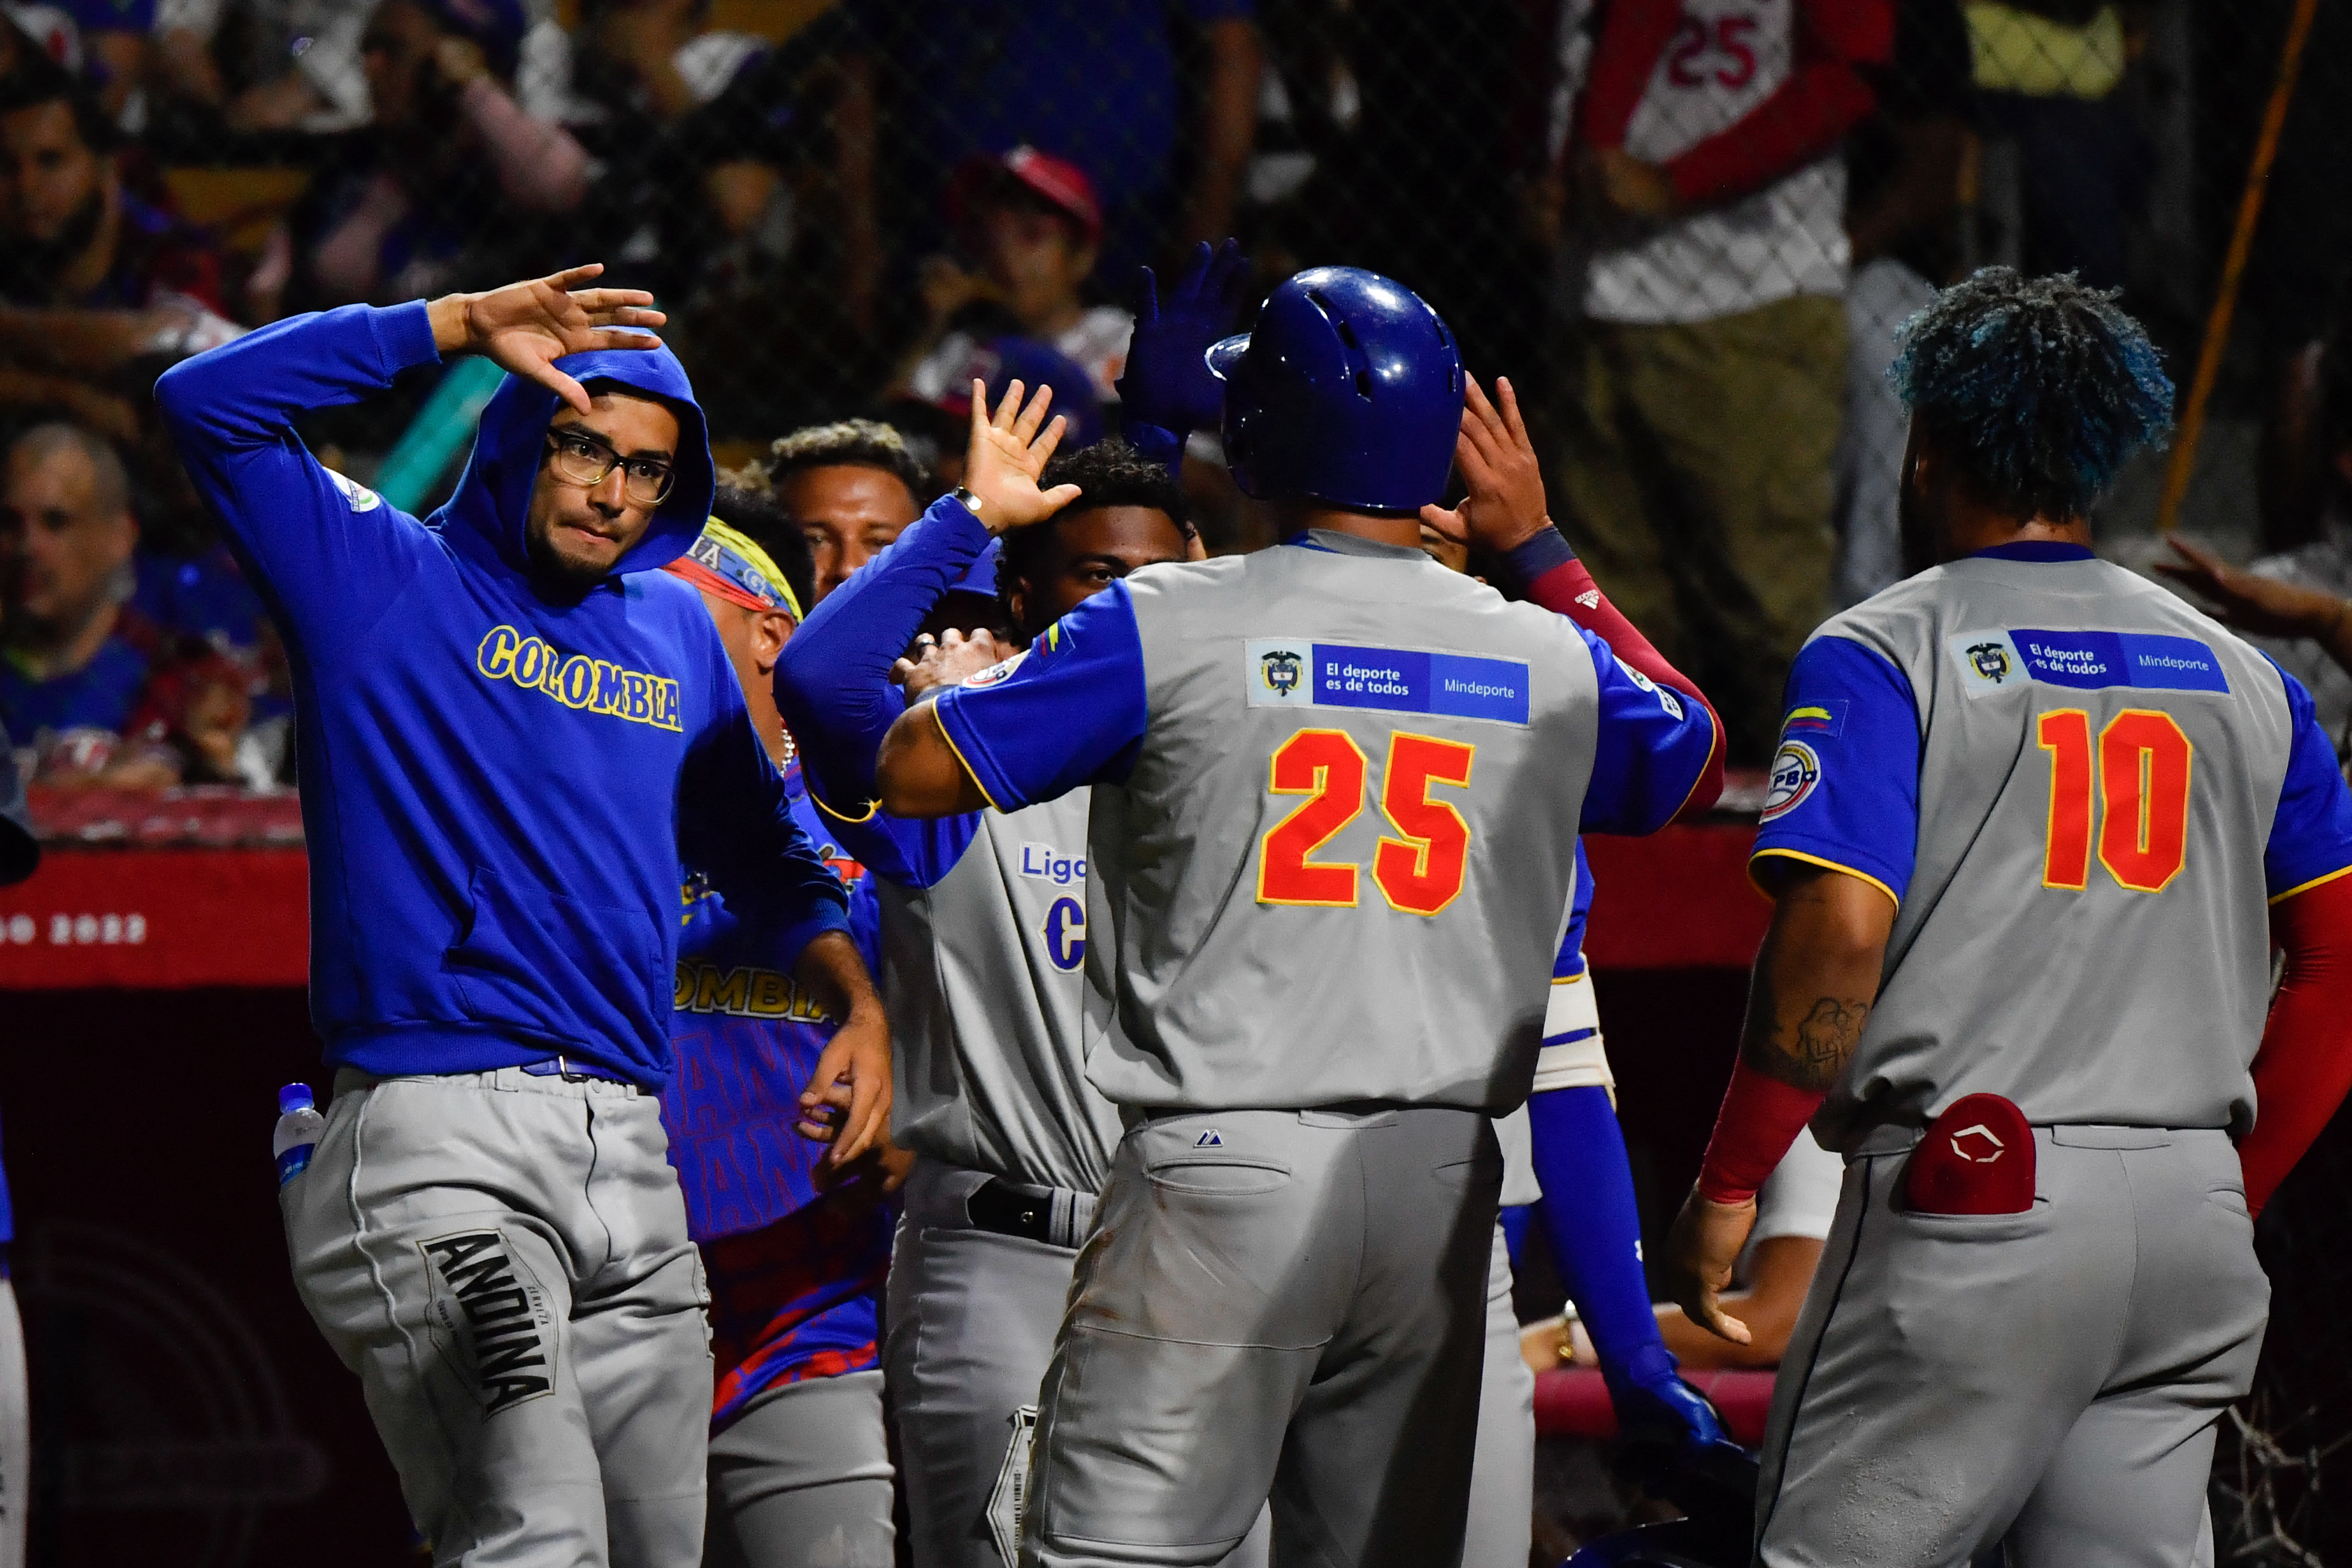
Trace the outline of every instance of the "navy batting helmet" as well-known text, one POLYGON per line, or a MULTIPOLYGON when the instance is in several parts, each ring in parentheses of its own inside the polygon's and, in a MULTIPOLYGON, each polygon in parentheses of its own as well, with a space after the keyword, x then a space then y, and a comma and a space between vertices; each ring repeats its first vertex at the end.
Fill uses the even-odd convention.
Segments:
POLYGON ((1415 293, 1385 277, 1354 267, 1321 267, 1301 272, 1282 284, 1265 300, 1252 332, 1221 340, 1207 350, 1208 367, 1226 383, 1223 438, 1233 476, 1242 490, 1257 498, 1307 497, 1349 509, 1409 514, 1441 498, 1454 453, 1465 398, 1461 360, 1451 331, 1415 293))
POLYGON ((1745 1534, 1730 1535, 1687 1518, 1622 1531, 1588 1543, 1567 1560, 1561 1568, 1748 1568, 1751 1553, 1745 1534))

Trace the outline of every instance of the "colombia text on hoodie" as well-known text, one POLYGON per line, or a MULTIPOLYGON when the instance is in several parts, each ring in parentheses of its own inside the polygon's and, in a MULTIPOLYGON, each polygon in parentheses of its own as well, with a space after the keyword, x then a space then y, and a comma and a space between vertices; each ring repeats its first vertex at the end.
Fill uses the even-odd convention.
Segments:
POLYGON ((293 667, 302 809, 310 859, 311 1010, 330 1062, 383 1076, 469 1072, 533 1063, 557 1054, 655 1090, 667 1079, 680 857, 705 870, 731 905, 770 910, 774 967, 789 971, 810 937, 846 925, 843 888, 789 815, 782 780, 760 745, 716 632, 692 587, 656 570, 685 551, 705 523, 714 484, 705 426, 685 371, 668 350, 591 351, 557 361, 584 385, 605 381, 665 399, 680 419, 674 488, 618 570, 575 603, 540 597, 528 573, 524 524, 554 394, 510 377, 486 407, 474 452, 454 498, 423 523, 314 461, 290 425, 301 410, 355 402, 438 356, 424 303, 295 317, 180 364, 155 389, 186 464, 280 627, 293 667))

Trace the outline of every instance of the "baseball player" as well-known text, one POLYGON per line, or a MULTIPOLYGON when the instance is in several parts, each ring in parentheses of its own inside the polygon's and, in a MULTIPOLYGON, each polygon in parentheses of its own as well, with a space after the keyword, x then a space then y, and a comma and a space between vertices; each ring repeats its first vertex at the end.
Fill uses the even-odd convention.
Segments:
POLYGON ((2305 690, 2258 652, 2156 585, 2093 557, 2087 512, 2120 461, 2167 428, 2171 389, 2139 325, 2078 281, 1989 268, 1945 293, 1912 323, 1891 375, 1912 413, 1903 526, 1916 575, 1828 622, 1798 659, 1752 871, 1778 903, 1758 965, 1738 1063, 1701 1175, 1670 1239, 1674 1293, 1693 1318, 1738 1341, 1748 1332, 1717 1299, 1754 1218, 1756 1187, 1806 1122, 1848 1161, 1834 1224, 1776 1388, 1757 1508, 1763 1563, 1960 1564, 2000 1545, 2020 1565, 2183 1564, 2198 1551, 2216 1418, 2250 1387, 2267 1307, 2250 1219, 2339 1103, 2352 1072, 2341 962, 2352 928, 2352 802, 2305 690), (2273 939, 2285 949, 2286 980, 2264 1024, 2273 939))
MULTIPOLYGON (((1013 1484, 1027 1467, 1028 1433, 1077 1254, 1120 1131, 1117 1109, 1086 1081, 1082 1034, 1087 877, 1086 791, 1013 811, 976 810, 934 823, 875 812, 874 756, 903 705, 892 671, 943 599, 971 581, 998 548, 980 518, 1005 514, 1035 494, 1034 472, 1010 473, 985 415, 976 419, 964 482, 813 612, 780 662, 776 690, 833 831, 867 865, 884 909, 884 986, 891 1002, 898 1074, 894 1141, 917 1154, 890 1272, 887 1358, 916 1560, 931 1568, 1007 1568, 1013 1551, 1013 1484)), ((1034 633, 1130 570, 1195 552, 1181 497, 1166 468, 1108 445, 1055 458, 1055 470, 1083 486, 1084 500, 1007 540, 995 577, 1004 591, 998 620, 1034 633)), ((1170 315, 1181 320, 1224 281, 1196 270, 1172 292, 1170 315)), ((1264 1562, 1262 1540, 1236 1549, 1235 1568, 1264 1562)), ((1078 493, 1056 481, 1055 505, 1078 493)))
MULTIPOLYGON (((1461 1557, 1500 1161, 1489 1119, 1524 1099, 1536 1065, 1546 986, 1568 915, 1579 826, 1647 832, 1686 806, 1717 743, 1711 716, 1632 678, 1603 645, 1560 618, 1444 570, 1418 549, 1418 513, 1444 486, 1462 416, 1462 372, 1450 332, 1417 296, 1377 274, 1327 267, 1297 275, 1269 297, 1252 332, 1211 350, 1227 383, 1223 435, 1239 482, 1276 508, 1289 544, 1255 556, 1144 569, 1084 602, 981 681, 929 689, 891 728, 877 766, 885 810, 920 817, 1024 807, 1090 783, 1088 969, 1102 1032, 1088 1049, 1088 1075, 1129 1123, 1100 1199, 1044 1390, 1022 1552, 1024 1563, 1209 1563, 1240 1539, 1270 1495, 1276 1560, 1449 1564, 1461 1557)), ((992 427, 1008 448, 1025 448, 1042 413, 1004 402, 992 427)), ((1017 526, 1047 498, 982 521, 1017 526)))
POLYGON ((444 1563, 691 1565, 701 1556, 711 1382, 703 1277, 654 1098, 667 1076, 679 861, 703 870, 740 916, 756 911, 768 935, 763 966, 796 977, 843 1023, 803 1098, 838 1136, 829 1161, 854 1161, 887 1116, 887 1036, 846 926, 844 889, 796 824, 699 596, 656 569, 688 550, 708 517, 713 480, 701 413, 644 293, 592 288, 593 266, 485 293, 292 318, 169 371, 156 393, 191 473, 280 627, 292 664, 311 881, 312 1010, 337 1086, 313 1163, 280 1191, 296 1281, 314 1319, 362 1385, 415 1518, 444 1563), (482 352, 512 373, 486 406, 472 456, 452 500, 424 523, 311 459, 293 427, 301 413, 382 391, 403 370, 482 352))
MULTIPOLYGON (((1568 929, 1556 956, 1531 1097, 1524 1110, 1498 1124, 1506 1159, 1505 1204, 1557 1195, 1543 1209, 1556 1260, 1607 1379, 1622 1425, 1631 1433, 1730 1448, 1710 1409, 1681 1382, 1662 1341, 1640 1268, 1640 1220, 1581 941, 1591 882, 1580 838, 1576 852, 1576 893, 1568 929)), ((1711 713, 1706 698, 1611 606, 1547 515, 1540 465, 1507 378, 1492 402, 1469 380, 1455 460, 1469 494, 1455 510, 1429 506, 1421 514, 1424 547, 1442 563, 1465 570, 1474 544, 1516 583, 1527 600, 1566 617, 1604 642, 1627 667, 1711 713)), ((1489 1343, 1465 1568, 1525 1562, 1532 1499, 1533 1378, 1517 1349, 1509 1260, 1499 1232, 1489 1301, 1489 1343)))
MULTIPOLYGON (((883 1174, 872 1155, 856 1173, 828 1173, 817 1159, 831 1128, 811 1124, 796 1138, 785 1130, 803 1118, 798 1098, 841 1022, 789 975, 768 967, 775 938, 756 912, 740 919, 702 870, 687 867, 671 1036, 677 1066, 661 1094, 662 1119, 709 1281, 716 1375, 709 1461, 710 1510, 703 1563, 726 1566, 819 1560, 844 1568, 888 1568, 893 1560, 892 1471, 884 1428, 877 1306, 890 1252, 883 1174)), ((792 800, 793 814, 835 868, 855 882, 862 868, 840 856, 802 789, 799 762, 770 694, 773 666, 801 612, 795 586, 758 542, 714 517, 688 553, 663 569, 696 586, 734 666, 755 727, 792 800)))

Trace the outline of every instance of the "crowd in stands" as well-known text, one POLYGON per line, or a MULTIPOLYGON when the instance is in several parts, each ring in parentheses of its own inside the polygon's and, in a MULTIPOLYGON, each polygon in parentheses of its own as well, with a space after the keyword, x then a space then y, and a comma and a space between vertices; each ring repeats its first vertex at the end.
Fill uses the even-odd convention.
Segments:
MULTIPOLYGON (((282 671, 268 623, 157 434, 147 389, 176 360, 297 311, 416 298, 600 258, 611 282, 655 289, 712 417, 720 458, 806 530, 824 593, 955 481, 970 382, 1050 383, 1080 445, 1113 430, 1138 267, 1235 232, 1272 281, 1322 260, 1387 266, 1462 324, 1468 358, 1528 389, 1565 531, 1635 622, 1718 699, 1738 763, 1769 753, 1786 664, 1822 616, 1895 580, 1901 414, 1881 378, 1900 321, 1986 253, 1964 214, 1992 140, 2018 154, 2016 259, 2121 285, 2151 159, 2128 106, 2145 11, 2095 0, 1814 0, 1686 8, 1657 0, 1475 1, 1441 9, 1381 0, 7 0, 0 5, 0 436, 8 455, 0 539, 0 716, 37 785, 291 784, 282 671), (1512 68, 1440 118, 1395 87, 1475 57, 1512 68), (1418 277, 1465 200, 1512 200, 1418 277)), ((1203 435, 1182 472, 1213 549, 1267 542, 1203 435)), ((311 444, 362 485, 404 434, 379 412, 319 411, 311 444)), ((393 402, 407 417, 445 418, 427 382, 393 402)))

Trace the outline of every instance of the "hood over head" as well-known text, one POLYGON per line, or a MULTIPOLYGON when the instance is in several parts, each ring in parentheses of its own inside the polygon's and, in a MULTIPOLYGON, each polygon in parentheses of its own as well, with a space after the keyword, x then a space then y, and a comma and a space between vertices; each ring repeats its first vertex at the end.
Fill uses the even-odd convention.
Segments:
MULTIPOLYGON (((531 492, 542 455, 546 428, 561 404, 554 392, 509 374, 484 408, 471 455, 454 495, 429 521, 446 532, 470 534, 492 546, 501 560, 522 576, 531 570, 524 536, 531 492)), ((554 364, 594 392, 602 382, 659 398, 672 407, 680 425, 674 483, 642 538, 617 563, 614 575, 656 570, 686 553, 704 528, 714 497, 715 479, 706 423, 682 364, 667 345, 654 350, 603 350, 565 356, 554 364)))

